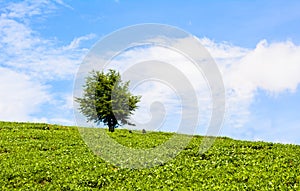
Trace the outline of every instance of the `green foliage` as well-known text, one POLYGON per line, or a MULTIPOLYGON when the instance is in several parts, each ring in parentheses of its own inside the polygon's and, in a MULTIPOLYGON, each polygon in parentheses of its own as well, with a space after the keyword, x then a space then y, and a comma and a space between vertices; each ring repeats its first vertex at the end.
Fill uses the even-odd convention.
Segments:
MULTIPOLYGON (((218 137, 212 147, 204 154, 198 154, 199 146, 203 138, 199 136, 195 136, 190 143, 177 157, 165 164, 151 168, 138 170, 122 169, 107 163, 92 153, 83 141, 76 127, 67 127, 56 125, 28 123, 20 123, 0 122, 0 190, 299 190, 300 176, 300 146, 260 142, 239 141, 228 138, 218 137)), ((130 133, 126 130, 118 129, 115 133, 109 135, 121 144, 135 148, 150 148, 160 145, 171 137, 173 133, 149 132, 143 134, 137 131, 130 133)))
POLYGON ((86 82, 83 88, 84 93, 82 98, 76 98, 76 102, 78 102, 80 106, 79 109, 82 114, 86 116, 88 121, 92 121, 96 123, 100 123, 101 122, 109 126, 109 131, 113 132, 115 127, 126 124, 133 125, 128 121, 130 116, 137 108, 137 104, 140 100, 141 96, 134 96, 128 91, 129 81, 124 83, 121 81, 121 77, 119 73, 114 70, 110 70, 106 75, 104 72, 92 71, 88 77, 86 78, 86 82))

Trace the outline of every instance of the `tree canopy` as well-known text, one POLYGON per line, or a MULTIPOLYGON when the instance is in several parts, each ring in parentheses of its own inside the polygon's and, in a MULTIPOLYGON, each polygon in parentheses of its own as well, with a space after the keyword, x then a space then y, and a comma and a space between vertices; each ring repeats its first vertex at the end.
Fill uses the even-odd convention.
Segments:
POLYGON ((86 79, 85 83, 83 87, 83 98, 75 98, 75 101, 79 103, 79 109, 82 114, 87 117, 87 121, 92 121, 98 124, 102 122, 109 127, 109 132, 114 132, 114 129, 119 126, 124 124, 135 125, 129 122, 129 118, 138 107, 137 104, 140 100, 141 96, 136 96, 132 95, 129 91, 129 81, 125 82, 122 82, 120 73, 114 70, 109 70, 106 74, 102 71, 92 71, 86 79))

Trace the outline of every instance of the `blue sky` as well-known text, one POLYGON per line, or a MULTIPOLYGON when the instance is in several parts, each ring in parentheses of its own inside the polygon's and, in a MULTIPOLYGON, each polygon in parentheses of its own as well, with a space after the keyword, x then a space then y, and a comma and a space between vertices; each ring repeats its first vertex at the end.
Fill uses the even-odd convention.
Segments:
POLYGON ((76 123, 73 114, 73 86, 76 73, 83 59, 90 49, 103 37, 118 29, 132 25, 143 23, 158 23, 176 26, 196 36, 207 49, 215 60, 218 65, 223 76, 226 92, 226 118, 220 135, 232 137, 237 139, 258 140, 300 144, 300 85, 300 1, 295 1, 163 1, 66 1, 59 0, 50 1, 0 1, 0 120, 17 121, 34 121, 72 125, 76 123))

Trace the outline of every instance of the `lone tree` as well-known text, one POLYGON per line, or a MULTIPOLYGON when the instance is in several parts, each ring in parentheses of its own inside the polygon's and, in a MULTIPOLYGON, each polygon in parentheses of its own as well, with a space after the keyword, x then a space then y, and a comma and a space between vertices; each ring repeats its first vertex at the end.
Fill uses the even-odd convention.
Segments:
POLYGON ((137 104, 140 100, 141 96, 135 96, 130 93, 128 89, 129 81, 122 83, 120 74, 114 70, 109 70, 109 72, 105 74, 104 72, 92 71, 86 79, 85 85, 83 87, 83 98, 75 98, 75 101, 79 103, 79 109, 82 114, 87 117, 87 121, 92 121, 98 124, 102 122, 109 127, 109 131, 113 132, 116 127, 126 124, 131 125, 135 125, 128 121, 130 115, 138 108, 137 104))

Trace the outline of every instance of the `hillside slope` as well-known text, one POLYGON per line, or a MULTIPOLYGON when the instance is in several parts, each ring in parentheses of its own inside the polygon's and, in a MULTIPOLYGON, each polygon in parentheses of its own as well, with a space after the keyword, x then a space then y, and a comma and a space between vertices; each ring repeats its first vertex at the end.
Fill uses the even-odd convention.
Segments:
MULTIPOLYGON (((121 169, 105 162, 101 158, 94 155, 84 143, 76 127, 67 127, 55 125, 26 123, 0 122, 0 190, 23 190, 27 189, 34 190, 154 190, 299 190, 300 176, 300 146, 257 142, 238 141, 227 138, 217 138, 214 144, 207 153, 199 155, 198 151, 202 138, 198 136, 193 138, 189 145, 174 159, 163 165, 152 168, 139 170, 121 169)), ((111 134, 117 141, 127 146, 143 148, 152 147, 160 144, 169 138, 172 134, 168 133, 154 133, 140 134, 117 129, 115 133, 111 134)))

